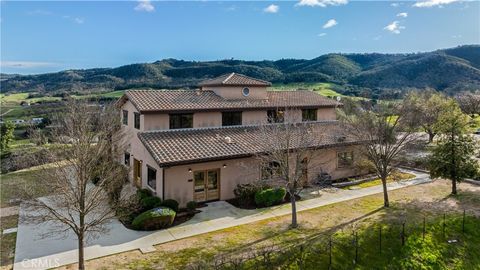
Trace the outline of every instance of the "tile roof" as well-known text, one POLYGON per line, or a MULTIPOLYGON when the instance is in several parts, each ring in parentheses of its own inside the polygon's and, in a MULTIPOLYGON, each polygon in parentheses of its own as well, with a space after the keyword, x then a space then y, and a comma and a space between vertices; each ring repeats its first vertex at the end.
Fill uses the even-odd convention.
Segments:
POLYGON ((119 101, 121 103, 128 99, 141 112, 180 111, 196 111, 240 109, 262 109, 275 108, 294 107, 298 108, 331 107, 342 105, 331 99, 321 96, 315 92, 302 90, 294 91, 267 91, 267 99, 240 99, 230 100, 217 95, 213 91, 173 90, 134 90, 132 91, 126 91, 124 95, 119 101))
MULTIPOLYGON (((263 129, 258 126, 238 126, 234 127, 227 127, 154 131, 138 133, 138 137, 160 167, 165 167, 177 165, 208 161, 220 160, 246 157, 265 152, 261 142, 271 136, 266 135, 270 129, 263 129), (231 139, 230 143, 226 142, 226 137, 231 139)), ((312 148, 324 148, 336 146, 356 144, 359 143, 354 138, 349 136, 345 137, 340 134, 346 134, 345 130, 341 127, 337 121, 322 121, 309 123, 314 140, 310 141, 312 148)), ((293 148, 298 147, 298 140, 292 139, 293 148)), ((297 139, 302 138, 301 135, 293 133, 297 139)), ((305 129, 295 129, 296 131, 305 132, 305 129)))
POLYGON ((200 82, 199 86, 271 86, 271 83, 266 81, 253 78, 241 74, 235 73, 228 73, 230 74, 225 74, 213 79, 207 80, 200 82))

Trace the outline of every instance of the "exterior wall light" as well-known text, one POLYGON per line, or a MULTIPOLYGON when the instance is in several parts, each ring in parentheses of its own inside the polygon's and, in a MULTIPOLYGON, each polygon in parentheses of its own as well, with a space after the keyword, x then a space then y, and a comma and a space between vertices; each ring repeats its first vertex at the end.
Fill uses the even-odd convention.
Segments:
POLYGON ((223 168, 226 168, 228 166, 225 164, 223 164, 223 168))
POLYGON ((189 167, 188 172, 191 173, 192 171, 191 167, 190 169, 189 167))

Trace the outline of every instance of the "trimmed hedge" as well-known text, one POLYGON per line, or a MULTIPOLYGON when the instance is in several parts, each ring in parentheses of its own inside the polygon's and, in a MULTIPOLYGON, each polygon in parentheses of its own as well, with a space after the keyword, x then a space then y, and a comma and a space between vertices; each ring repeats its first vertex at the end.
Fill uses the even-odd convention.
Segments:
POLYGON ((140 200, 140 201, 142 208, 143 211, 149 210, 154 208, 162 206, 162 202, 160 198, 155 196, 151 196, 153 197, 145 197, 140 200))
POLYGON ((284 188, 273 188, 269 189, 266 189, 259 191, 255 193, 255 202, 257 206, 262 207, 266 207, 274 205, 279 204, 284 200, 286 193, 286 189, 284 188))
POLYGON ((169 208, 165 207, 159 207, 147 211, 141 214, 134 219, 132 223, 132 228, 136 230, 156 230, 166 228, 172 225, 176 215, 175 211, 169 208))
POLYGON ((166 199, 168 200, 164 200, 161 204, 161 206, 170 208, 171 209, 176 212, 178 212, 179 207, 179 203, 175 200, 171 199, 166 199))
POLYGON ((260 191, 266 188, 268 188, 263 186, 250 183, 246 184, 238 184, 233 191, 236 199, 237 199, 240 206, 246 207, 251 205, 255 205, 255 194, 260 191))

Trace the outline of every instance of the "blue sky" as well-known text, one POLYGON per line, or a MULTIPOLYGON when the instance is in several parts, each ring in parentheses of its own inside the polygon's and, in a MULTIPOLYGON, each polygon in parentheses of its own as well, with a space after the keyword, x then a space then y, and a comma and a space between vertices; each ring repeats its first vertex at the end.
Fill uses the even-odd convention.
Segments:
POLYGON ((390 1, 306 0, 293 1, 180 1, 84 1, 80 2, 60 1, 1 1, 1 72, 26 74, 58 71, 66 69, 101 67, 113 67, 131 63, 150 62, 166 58, 174 58, 188 60, 213 60, 231 58, 249 60, 292 58, 303 58, 310 59, 326 53, 377 52, 395 53, 428 51, 460 45, 480 43, 480 6, 478 1, 461 2, 449 0, 390 1))

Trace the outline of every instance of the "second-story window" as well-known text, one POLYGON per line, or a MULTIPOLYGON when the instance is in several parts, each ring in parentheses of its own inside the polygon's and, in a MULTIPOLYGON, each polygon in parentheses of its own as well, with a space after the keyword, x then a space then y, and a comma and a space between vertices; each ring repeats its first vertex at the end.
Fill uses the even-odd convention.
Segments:
POLYGON ((172 114, 170 115, 170 119, 169 128, 172 129, 176 129, 193 128, 193 114, 189 113, 191 114, 172 114))
POLYGON ((284 110, 276 109, 278 110, 268 110, 267 113, 268 122, 271 123, 283 123, 284 121, 284 110))
POLYGON ((122 122, 124 125, 128 125, 128 111, 126 110, 121 111, 123 112, 122 118, 122 122))
POLYGON ((302 121, 317 121, 317 110, 315 109, 303 109, 302 112, 302 121))
POLYGON ((229 126, 242 125, 242 113, 241 111, 239 112, 223 112, 222 115, 222 126, 229 126))
POLYGON ((139 129, 140 129, 140 114, 135 112, 134 115, 134 128, 139 129))

